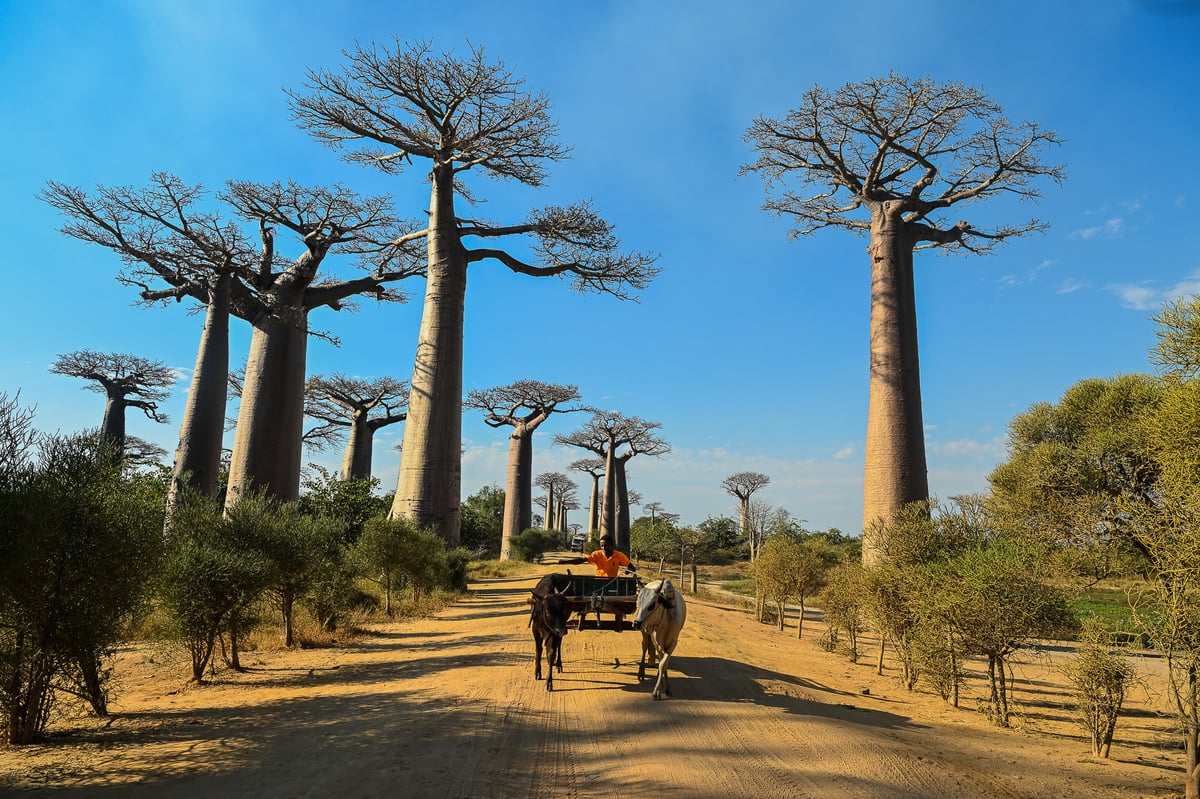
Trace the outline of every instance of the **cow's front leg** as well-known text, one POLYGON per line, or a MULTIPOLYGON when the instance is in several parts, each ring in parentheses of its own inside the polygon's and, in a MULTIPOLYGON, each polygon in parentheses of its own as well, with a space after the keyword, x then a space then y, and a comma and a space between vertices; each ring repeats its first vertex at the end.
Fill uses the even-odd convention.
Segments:
POLYGON ((538 631, 534 631, 535 649, 535 680, 542 680, 542 667, 541 667, 543 647, 543 641, 541 636, 538 631))

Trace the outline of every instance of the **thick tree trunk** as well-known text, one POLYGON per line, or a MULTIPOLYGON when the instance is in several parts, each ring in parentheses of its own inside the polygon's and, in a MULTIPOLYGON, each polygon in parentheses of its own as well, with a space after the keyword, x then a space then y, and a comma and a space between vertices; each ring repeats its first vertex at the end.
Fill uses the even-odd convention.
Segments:
POLYGON ((126 401, 124 396, 114 387, 105 386, 107 395, 104 415, 101 430, 102 436, 113 444, 115 452, 114 458, 118 464, 123 460, 126 434, 126 401))
POLYGON ((80 672, 84 697, 92 707, 94 713, 100 717, 107 717, 109 713, 107 707, 107 694, 104 688, 104 678, 100 662, 94 653, 86 652, 80 652, 76 659, 80 672))
POLYGON ((872 262, 869 405, 865 455, 863 564, 869 566, 879 561, 880 551, 871 526, 878 519, 890 520, 904 504, 929 498, 922 417, 913 264, 913 241, 898 214, 885 208, 875 211, 872 222, 870 251, 872 262))
POLYGON ((284 646, 289 648, 293 647, 295 643, 293 621, 293 612, 295 596, 291 589, 284 589, 280 595, 280 606, 284 630, 284 646))
POLYGON ((252 337, 238 419, 225 508, 231 508, 246 491, 257 490, 285 502, 297 501, 299 492, 304 411, 303 407, 307 336, 307 311, 297 310, 291 323, 268 317, 256 323, 252 337))
POLYGON ((355 413, 349 429, 349 435, 344 455, 340 476, 342 481, 370 478, 372 469, 373 431, 366 411, 355 413))
POLYGON ((628 555, 631 551, 630 528, 630 518, 626 477, 626 460, 617 456, 612 462, 615 473, 614 519, 615 539, 615 547, 628 555))
POLYGON ((600 475, 592 474, 593 484, 590 495, 589 508, 588 527, 585 534, 590 535, 599 528, 599 496, 600 492, 599 487, 600 475))
POLYGON ((500 560, 511 560, 511 540, 532 525, 532 436, 519 425, 509 437, 509 450, 500 560))
POLYGON ((451 548, 460 543, 462 380, 465 295, 467 280, 467 263, 457 230, 453 199, 453 174, 448 167, 435 167, 432 183, 428 245, 428 270, 425 300, 412 380, 409 406, 396 494, 390 516, 415 518, 421 526, 434 529, 451 548))
POLYGON ((749 497, 744 498, 739 498, 740 524, 740 531, 742 536, 746 538, 749 545, 750 556, 750 560, 753 561, 755 556, 754 537, 750 529, 749 518, 749 497))
POLYGON ((220 461, 226 409, 229 356, 229 332, 231 275, 225 274, 217 277, 211 292, 180 432, 166 504, 167 527, 180 499, 180 493, 185 483, 202 496, 216 498, 218 492, 220 461))
POLYGON ((547 492, 545 512, 543 522, 543 529, 547 531, 555 529, 555 500, 553 486, 552 484, 547 486, 547 492))
POLYGON ((1188 724, 1187 729, 1185 779, 1185 799, 1200 799, 1200 748, 1198 748, 1198 731, 1195 725, 1188 724))
POLYGON ((601 535, 612 535, 616 541, 616 529, 617 517, 616 502, 618 493, 616 489, 616 473, 615 458, 610 445, 605 456, 605 463, 604 486, 600 528, 601 535))

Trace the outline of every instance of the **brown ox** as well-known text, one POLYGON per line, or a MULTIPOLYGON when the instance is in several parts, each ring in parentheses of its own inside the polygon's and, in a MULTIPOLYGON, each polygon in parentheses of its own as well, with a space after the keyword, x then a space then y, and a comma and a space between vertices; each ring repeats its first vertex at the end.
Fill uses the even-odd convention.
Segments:
POLYGON ((657 701, 664 694, 671 695, 668 677, 668 664, 686 617, 686 607, 682 594, 676 590, 669 580, 664 579, 647 584, 639 592, 637 599, 637 613, 634 623, 634 628, 642 631, 642 656, 638 672, 639 681, 644 680, 647 657, 658 662, 658 674, 652 696, 657 701))
POLYGON ((567 633, 567 622, 570 612, 565 599, 570 582, 570 572, 566 575, 545 575, 531 591, 530 603, 531 613, 529 625, 532 629, 535 645, 535 679, 542 680, 542 656, 545 649, 547 665, 546 690, 553 691, 553 673, 555 668, 562 673, 562 656, 561 649, 562 639, 567 633))

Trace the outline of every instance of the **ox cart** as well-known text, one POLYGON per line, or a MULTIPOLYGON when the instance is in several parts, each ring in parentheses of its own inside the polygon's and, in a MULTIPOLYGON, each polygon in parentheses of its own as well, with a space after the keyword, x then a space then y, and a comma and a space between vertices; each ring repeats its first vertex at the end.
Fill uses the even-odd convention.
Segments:
POLYGON ((633 629, 633 619, 636 613, 637 596, 641 586, 637 578, 631 576, 605 577, 590 575, 574 575, 569 572, 552 576, 557 590, 563 590, 566 608, 569 612, 569 626, 577 630, 598 629, 620 631, 633 629))

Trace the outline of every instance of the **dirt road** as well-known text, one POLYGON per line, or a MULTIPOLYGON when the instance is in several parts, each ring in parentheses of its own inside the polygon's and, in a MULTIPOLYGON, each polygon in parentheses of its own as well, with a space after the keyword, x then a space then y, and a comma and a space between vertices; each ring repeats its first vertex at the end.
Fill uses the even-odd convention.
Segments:
POLYGON ((817 648, 818 624, 807 624, 804 640, 752 622, 739 607, 691 598, 673 673, 673 697, 656 702, 635 676, 641 636, 632 632, 574 631, 564 640, 565 668, 550 694, 534 678, 526 599, 533 578, 478 582, 466 600, 429 620, 380 627, 372 638, 351 647, 264 653, 248 675, 223 674, 216 685, 182 688, 183 666, 147 649, 128 649, 119 664, 120 692, 110 726, 81 721, 47 744, 20 750, 0 748, 0 795, 139 797, 633 797, 890 797, 1159 797, 1179 794, 1181 757, 1161 747, 1169 724, 1143 711, 1119 732, 1112 762, 1093 761, 1061 704, 1050 668, 1030 665, 1020 687, 1026 732, 993 730, 972 710, 952 710, 934 696, 906 693, 892 677, 817 648))

